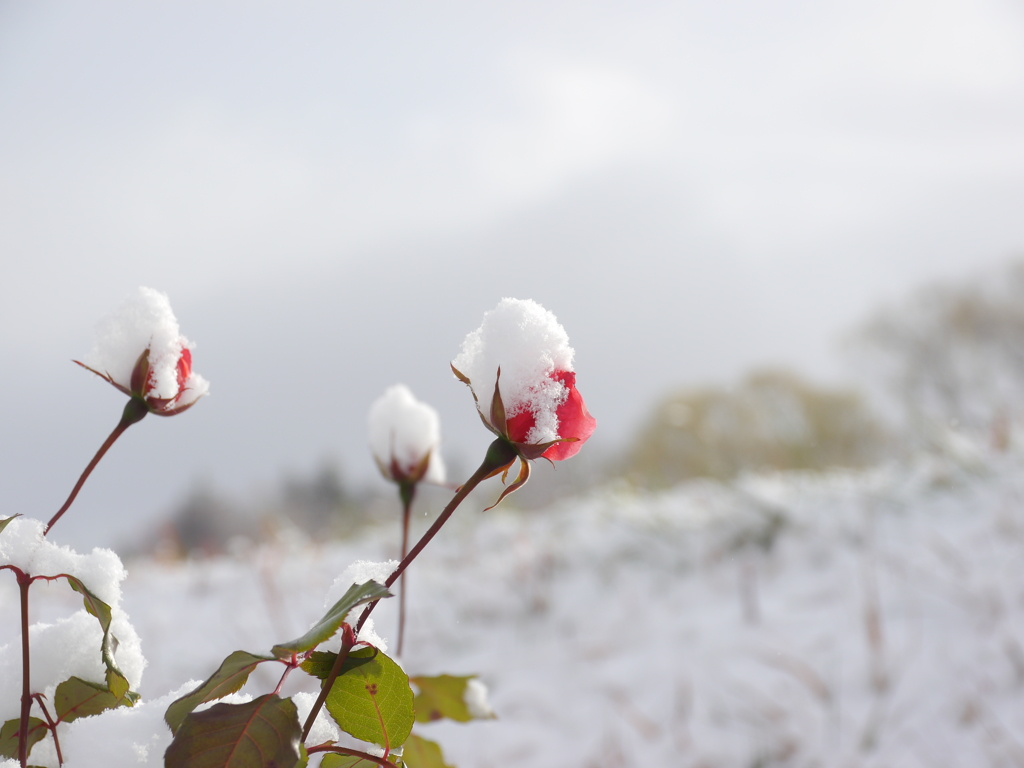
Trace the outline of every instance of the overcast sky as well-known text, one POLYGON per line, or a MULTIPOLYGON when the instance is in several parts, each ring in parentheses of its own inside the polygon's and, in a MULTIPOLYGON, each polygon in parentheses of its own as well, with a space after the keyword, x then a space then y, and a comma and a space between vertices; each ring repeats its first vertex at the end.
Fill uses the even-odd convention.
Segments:
POLYGON ((898 2, 779 2, 257 3, 176 2, 0 3, 0 360, 1 512, 50 517, 121 412, 122 395, 69 362, 88 353, 95 321, 141 283, 167 292, 213 394, 181 418, 147 420, 132 429, 106 458, 62 526, 73 544, 112 544, 166 512, 200 479, 230 493, 273 487, 286 472, 311 473, 322 461, 338 461, 347 477, 366 480, 374 470, 366 448, 366 409, 385 387, 400 380, 441 412, 447 455, 469 467, 488 444, 467 391, 447 370, 464 337, 502 296, 536 299, 559 316, 575 348, 578 385, 599 422, 593 455, 620 450, 657 397, 681 385, 730 382, 754 366, 780 363, 819 379, 841 379, 835 341, 875 307, 933 278, 953 278, 1024 253, 1024 12, 1018 3, 981 0, 898 2))

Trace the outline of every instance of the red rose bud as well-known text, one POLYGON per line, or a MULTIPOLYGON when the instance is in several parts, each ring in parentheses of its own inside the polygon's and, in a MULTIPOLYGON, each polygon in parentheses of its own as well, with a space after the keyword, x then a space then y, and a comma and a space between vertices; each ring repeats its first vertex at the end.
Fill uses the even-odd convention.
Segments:
POLYGON ((551 461, 564 460, 576 454, 595 429, 596 421, 589 413, 576 387, 572 365, 574 354, 565 331, 552 313, 533 301, 505 298, 492 310, 486 313, 480 327, 466 336, 460 353, 451 365, 454 376, 469 386, 484 426, 499 438, 492 444, 482 468, 488 472, 487 477, 501 474, 504 482, 516 460, 520 462, 519 476, 502 492, 499 501, 529 480, 531 460, 543 457, 551 461))
MULTIPOLYGON (((157 397, 156 392, 158 385, 155 372, 150 365, 150 352, 148 348, 142 352, 132 370, 128 386, 119 383, 111 376, 96 370, 78 361, 74 361, 79 365, 104 379, 120 391, 146 407, 137 418, 149 412, 162 416, 174 416, 188 409, 199 399, 194 397, 181 405, 181 400, 191 388, 189 384, 192 377, 192 360, 191 351, 186 347, 182 347, 174 368, 176 392, 172 397, 157 397)), ((198 379, 201 384, 201 395, 205 393, 207 386, 204 380, 198 379)))
MULTIPOLYGON (((597 420, 592 417, 575 385, 576 376, 574 372, 564 371, 556 371, 549 374, 550 378, 563 384, 568 391, 565 400, 555 409, 558 422, 558 440, 550 444, 539 456, 554 461, 565 460, 575 455, 594 432, 597 420)), ((532 411, 523 411, 506 420, 507 437, 514 443, 525 444, 531 431, 536 423, 536 414, 532 411)))
POLYGON ((445 482, 445 468, 438 449, 440 441, 440 422, 437 412, 430 406, 416 399, 406 385, 398 384, 390 387, 372 404, 368 416, 370 448, 374 459, 384 477, 399 484, 415 484, 422 481, 440 485, 445 482))
POLYGON ((209 383, 192 370, 191 343, 181 334, 166 294, 142 286, 127 298, 116 310, 98 322, 96 340, 87 365, 78 363, 102 378, 135 401, 130 410, 166 416, 175 415, 187 409, 209 391, 209 383))
POLYGON ((143 352, 132 374, 132 395, 143 399, 151 412, 161 415, 175 415, 188 407, 191 403, 179 408, 174 407, 181 399, 187 390, 186 383, 191 375, 192 359, 189 348, 183 347, 174 368, 176 387, 176 394, 169 398, 160 398, 155 395, 158 385, 156 378, 156 372, 149 366, 149 349, 143 352), (140 385, 141 381, 145 381, 144 390, 140 385))

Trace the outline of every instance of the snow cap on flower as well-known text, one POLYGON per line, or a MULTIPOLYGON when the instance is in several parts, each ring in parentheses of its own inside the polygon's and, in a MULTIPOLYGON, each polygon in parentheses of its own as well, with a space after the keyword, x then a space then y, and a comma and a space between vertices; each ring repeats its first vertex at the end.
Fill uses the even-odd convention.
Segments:
POLYGON ((390 386, 372 405, 369 412, 369 435, 372 454, 385 477, 396 482, 424 480, 436 484, 445 482, 445 468, 439 452, 440 430, 438 413, 432 407, 417 400, 404 384, 390 386))
POLYGON ((191 369, 191 351, 195 346, 182 335, 166 294, 141 286, 112 313, 102 318, 97 325, 95 342, 86 367, 106 379, 121 391, 144 399, 152 412, 164 415, 177 413, 193 404, 209 391, 209 383, 191 369))
POLYGON ((572 371, 574 352, 568 342, 568 336, 553 314, 534 301, 503 298, 496 308, 485 313, 481 326, 466 336, 460 354, 452 363, 470 382, 482 414, 487 419, 497 373, 500 367, 500 391, 506 414, 510 418, 521 412, 530 411, 536 413, 536 423, 525 441, 532 443, 548 442, 558 438, 556 409, 566 397, 566 387, 549 376, 555 371, 572 371))
POLYGON ((541 446, 558 440, 540 455, 553 460, 561 460, 574 455, 593 432, 596 422, 590 415, 576 389, 573 368, 574 350, 568 345, 568 336, 553 314, 532 300, 505 298, 492 310, 486 313, 481 327, 468 334, 452 367, 472 388, 481 415, 490 428, 519 445, 541 446), (497 379, 505 423, 496 424, 492 403, 497 379))

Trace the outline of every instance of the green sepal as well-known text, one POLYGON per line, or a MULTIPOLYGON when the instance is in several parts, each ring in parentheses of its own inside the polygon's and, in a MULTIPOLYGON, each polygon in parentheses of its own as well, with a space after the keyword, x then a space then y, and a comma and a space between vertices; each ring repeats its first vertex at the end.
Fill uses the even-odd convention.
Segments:
POLYGON ((526 484, 529 478, 531 471, 531 466, 527 460, 520 458, 520 471, 518 477, 512 484, 505 487, 494 504, 484 510, 487 511, 496 507, 504 498, 517 490, 526 484))
POLYGON ((273 646, 272 653, 279 658, 287 658, 295 654, 311 650, 332 637, 344 622, 349 612, 358 605, 392 596, 391 591, 374 581, 370 580, 360 585, 353 585, 346 592, 310 630, 302 636, 294 640, 273 646))
POLYGON ((215 673, 201 685, 188 694, 176 700, 168 707, 164 718, 173 733, 177 733, 183 722, 198 705, 221 698, 237 691, 246 683, 251 672, 257 665, 266 661, 275 661, 274 657, 255 655, 242 650, 234 652, 225 659, 215 673))
POLYGON ((472 397, 477 408, 477 413, 486 429, 501 437, 501 432, 493 427, 481 411, 479 400, 473 388, 470 380, 450 363, 450 368, 458 380, 470 387, 472 397))
POLYGON ((499 366, 497 372, 494 391, 490 407, 490 420, 494 431, 500 436, 508 439, 507 421, 505 408, 501 397, 499 384, 501 370, 499 366))
POLYGON ((0 533, 6 528, 8 524, 16 518, 21 516, 21 514, 16 514, 11 517, 0 519, 0 533))

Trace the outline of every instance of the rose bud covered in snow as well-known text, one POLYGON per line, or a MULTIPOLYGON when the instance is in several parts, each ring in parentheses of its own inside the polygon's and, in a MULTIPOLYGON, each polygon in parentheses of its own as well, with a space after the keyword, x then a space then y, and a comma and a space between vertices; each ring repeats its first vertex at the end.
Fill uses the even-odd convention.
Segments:
POLYGON ((98 325, 95 344, 88 365, 74 361, 105 379, 122 392, 145 406, 145 411, 164 416, 176 415, 190 407, 209 390, 209 384, 192 370, 192 344, 181 334, 166 294, 142 286, 111 314, 102 319, 98 325))
MULTIPOLYGON (((481 326, 466 337, 459 355, 452 364, 454 374, 471 388, 481 418, 487 428, 512 447, 522 463, 519 479, 502 496, 521 486, 530 475, 527 460, 543 457, 553 461, 564 460, 576 454, 595 429, 596 424, 576 387, 576 377, 573 371, 573 349, 569 346, 567 334, 552 313, 533 301, 505 298, 492 310, 486 313, 481 326)), ((511 460, 497 471, 507 472, 511 460)))
POLYGON ((417 400, 406 386, 398 384, 388 388, 372 405, 369 414, 369 433, 371 452, 384 477, 399 484, 425 481, 436 484, 443 484, 445 480, 445 468, 437 449, 440 442, 439 416, 432 407, 417 400))

